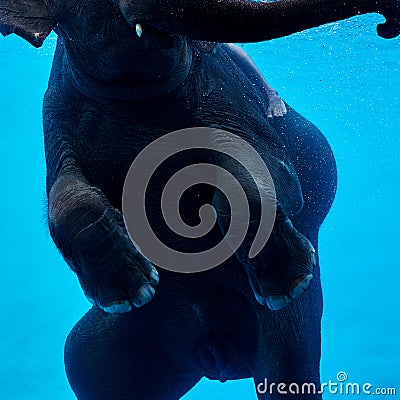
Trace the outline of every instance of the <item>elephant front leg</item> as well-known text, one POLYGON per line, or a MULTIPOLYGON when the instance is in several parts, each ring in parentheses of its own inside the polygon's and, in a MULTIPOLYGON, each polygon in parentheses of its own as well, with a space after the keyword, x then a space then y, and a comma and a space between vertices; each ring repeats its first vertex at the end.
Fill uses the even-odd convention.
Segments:
MULTIPOLYGON (((310 241, 294 227, 290 220, 278 205, 275 221, 272 232, 267 242, 259 254, 253 258, 249 257, 250 249, 256 235, 259 220, 250 222, 247 236, 242 245, 236 252, 236 256, 246 270, 250 285, 258 302, 262 305, 266 305, 272 310, 280 310, 289 304, 307 289, 311 282, 316 263, 316 252, 310 241)), ((218 210, 220 224, 225 235, 229 226, 229 214, 223 211, 223 200, 218 197, 222 196, 218 192, 213 202, 218 210)), ((250 197, 250 201, 257 201, 250 197)))
POLYGON ((125 230, 121 213, 110 205, 103 193, 97 188, 89 185, 78 170, 71 173, 61 175, 56 179, 49 192, 48 198, 49 202, 48 213, 49 225, 51 236, 67 262, 77 275, 85 294, 90 301, 110 313, 128 312, 134 306, 138 307, 150 301, 154 294, 154 287, 158 282, 158 275, 156 270, 134 247, 125 230))
MULTIPOLYGON (((223 171, 228 170, 235 176, 246 195, 247 206, 243 205, 237 209, 230 207, 223 193, 219 190, 215 192, 213 204, 217 212, 219 225, 226 239, 232 246, 238 236, 235 229, 235 223, 240 227, 247 223, 247 232, 243 241, 235 252, 236 257, 246 270, 251 287, 258 302, 263 305, 267 305, 271 310, 278 310, 285 307, 295 298, 302 294, 309 285, 311 281, 316 262, 315 250, 309 239, 295 228, 280 203, 279 195, 284 192, 280 189, 275 191, 273 187, 278 188, 278 179, 274 186, 266 173, 262 173, 262 167, 256 162, 257 156, 245 145, 238 146, 235 140, 229 140, 221 134, 215 133, 216 140, 220 134, 225 150, 233 148, 243 160, 247 160, 246 173, 234 159, 223 156, 217 158, 217 163, 222 166, 223 171), (237 215, 244 214, 244 207, 248 207, 250 217, 248 221, 244 222, 237 215), (254 243, 258 247, 254 255, 254 243), (271 228, 269 238, 267 232, 271 228), (247 174, 251 175, 251 180, 247 174)), ((291 187, 294 191, 296 187, 295 180, 284 163, 270 156, 270 169, 276 170, 274 175, 282 181, 281 186, 291 187)), ((230 196, 229 201, 239 199, 241 193, 233 186, 224 191, 230 196)), ((217 182, 222 182, 225 178, 217 172, 217 182)), ((257 146, 257 142, 253 141, 252 145, 257 146)), ((259 154, 264 154, 260 149, 259 154)), ((252 147, 253 151, 258 148, 252 147)))

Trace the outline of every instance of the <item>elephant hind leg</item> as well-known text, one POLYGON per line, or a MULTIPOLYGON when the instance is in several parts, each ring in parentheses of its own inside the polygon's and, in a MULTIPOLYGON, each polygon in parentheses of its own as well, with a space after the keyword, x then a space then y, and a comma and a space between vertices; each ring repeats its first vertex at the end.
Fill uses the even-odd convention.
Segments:
POLYGON ((178 366, 172 363, 147 340, 145 330, 139 328, 136 332, 132 330, 132 325, 127 326, 124 322, 128 316, 107 314, 93 307, 76 325, 68 336, 65 347, 65 364, 68 380, 78 400, 170 400, 179 399, 199 381, 201 377, 186 369, 183 364, 178 366))

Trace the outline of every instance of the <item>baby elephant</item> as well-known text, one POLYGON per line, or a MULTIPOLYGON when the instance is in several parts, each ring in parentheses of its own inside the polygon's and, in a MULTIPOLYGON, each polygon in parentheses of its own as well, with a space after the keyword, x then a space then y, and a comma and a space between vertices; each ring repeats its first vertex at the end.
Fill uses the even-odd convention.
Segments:
MULTIPOLYGON (((389 39, 399 34, 399 0, 284 0, 269 3, 244 0, 0 0, 0 32, 6 35, 14 32, 38 48, 53 29, 58 38, 48 89, 44 98, 43 117, 47 173, 48 219, 51 236, 79 280, 84 292, 94 305, 69 334, 65 349, 65 364, 69 381, 78 400, 178 400, 203 377, 220 380, 254 378, 258 398, 318 399, 322 300, 318 259, 318 230, 332 204, 336 188, 336 165, 330 148, 320 130, 282 102, 241 48, 222 43, 264 41, 363 13, 381 12, 388 20, 377 28, 380 35, 389 39), (213 128, 221 149, 238 148, 228 133, 246 142, 265 163, 272 176, 275 193, 275 217, 268 241, 254 257, 248 257, 259 224, 263 195, 269 197, 271 188, 256 174, 251 177, 238 162, 215 151, 199 148, 182 152, 169 163, 163 163, 149 183, 150 195, 146 197, 147 216, 160 239, 181 253, 194 253, 220 242, 229 231, 230 220, 235 217, 220 189, 204 182, 186 189, 178 208, 188 228, 199 226, 199 213, 205 204, 214 204, 217 223, 204 238, 181 239, 163 221, 159 196, 171 173, 194 162, 201 164, 213 162, 236 176, 247 196, 250 222, 242 244, 220 266, 197 273, 180 273, 157 267, 129 237, 122 212, 124 183, 133 160, 151 143, 169 133, 191 127, 213 128), (277 384, 266 388, 266 380, 277 384)), ((239 148, 245 161, 251 164, 255 160, 244 146, 239 148)))

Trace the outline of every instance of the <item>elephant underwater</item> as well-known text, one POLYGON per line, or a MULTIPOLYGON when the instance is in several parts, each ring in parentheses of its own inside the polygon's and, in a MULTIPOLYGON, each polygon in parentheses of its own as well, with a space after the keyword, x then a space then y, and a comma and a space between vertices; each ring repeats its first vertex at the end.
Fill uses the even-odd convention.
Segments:
POLYGON ((53 29, 58 37, 51 73, 43 105, 43 114, 49 230, 53 240, 70 268, 75 272, 86 297, 94 305, 73 328, 65 343, 65 366, 70 386, 79 400, 172 400, 181 398, 204 377, 220 381, 253 378, 259 399, 320 399, 321 322, 323 304, 318 255, 318 232, 334 200, 337 185, 336 164, 329 144, 319 129, 281 100, 243 50, 230 44, 270 40, 360 14, 381 13, 387 20, 378 26, 378 35, 388 39, 400 35, 400 2, 387 0, 281 0, 269 3, 244 0, 171 0, 160 2, 153 0, 0 0, 0 31, 4 36, 14 33, 39 48, 53 29), (236 149, 251 165, 253 158, 241 141, 236 143, 229 133, 249 144, 266 164, 274 184, 274 218, 267 242, 254 257, 247 256, 257 232, 263 196, 270 196, 269 189, 259 178, 243 170, 241 163, 213 150, 195 147, 164 163, 148 184, 151 193, 146 200, 146 214, 159 239, 181 252, 197 253, 225 239, 235 214, 219 189, 203 181, 184 191, 178 209, 188 227, 202 225, 200 212, 205 204, 214 206, 217 222, 204 237, 180 238, 161 220, 164 214, 159 203, 164 185, 173 174, 193 163, 213 163, 234 173, 246 193, 251 220, 242 243, 220 265, 194 273, 183 273, 157 265, 133 240, 124 212, 123 195, 125 182, 133 161, 149 145, 172 132, 202 133, 208 128, 221 149, 236 149), (317 389, 306 393, 257 390, 265 379, 285 385, 311 383, 317 389))

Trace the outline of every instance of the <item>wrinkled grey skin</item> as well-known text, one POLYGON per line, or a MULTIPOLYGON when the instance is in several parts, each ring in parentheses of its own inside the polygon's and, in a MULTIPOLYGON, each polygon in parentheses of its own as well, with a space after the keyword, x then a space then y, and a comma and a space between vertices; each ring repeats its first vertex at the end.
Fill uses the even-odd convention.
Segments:
MULTIPOLYGON (((177 400, 204 376, 222 381, 253 376, 255 382, 310 383, 319 384, 320 335, 322 300, 318 259, 318 231, 332 203, 336 188, 336 166, 329 145, 319 130, 288 106, 286 115, 269 119, 270 92, 264 78, 243 53, 232 46, 209 42, 259 41, 287 35, 297 31, 361 13, 381 12, 388 20, 377 28, 381 36, 389 38, 399 34, 399 1, 285 0, 273 3, 254 3, 246 1, 172 0, 159 2, 155 0, 120 1, 102 0, 0 0, 0 30, 4 35, 15 33, 39 47, 53 28, 59 36, 43 111, 47 175, 48 214, 50 233, 67 262, 76 273, 86 295, 94 305, 72 330, 66 342, 65 361, 68 378, 78 399, 177 400), (243 246, 228 261, 214 269, 196 274, 180 274, 156 268, 135 249, 126 232, 121 212, 121 193, 126 173, 135 156, 150 142, 168 132, 195 126, 223 128, 247 140, 267 162, 277 187, 278 211, 271 238, 260 254, 251 260, 246 256, 256 228, 252 223, 243 246)), ((213 188, 200 186, 189 192, 179 211, 189 224, 198 224, 197 211, 202 204, 213 203, 224 210, 224 202, 213 188)), ((149 215, 160 237, 182 251, 197 251, 209 242, 188 243, 171 236, 162 224, 157 202, 150 202, 149 215)), ((171 171, 192 161, 207 162, 213 155, 199 151, 193 155, 176 160, 176 164, 163 169, 153 185, 158 189, 171 171)), ((251 211, 257 213, 259 206, 250 181, 234 163, 222 158, 218 163, 237 174, 248 193, 251 211)), ((271 394, 259 392, 258 398, 321 398, 320 394, 281 394, 276 389, 271 394)), ((221 217, 218 224, 206 241, 219 242, 228 223, 221 217)))

